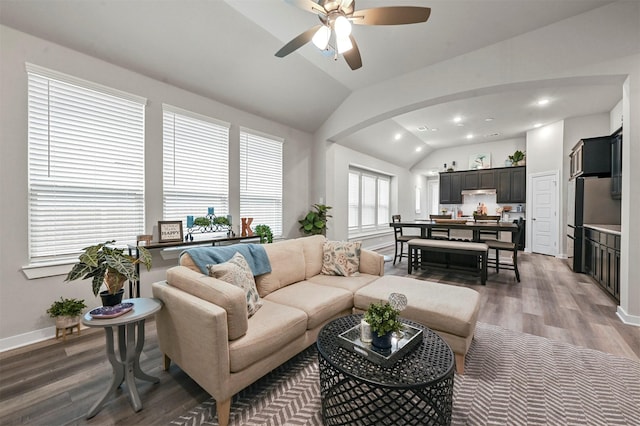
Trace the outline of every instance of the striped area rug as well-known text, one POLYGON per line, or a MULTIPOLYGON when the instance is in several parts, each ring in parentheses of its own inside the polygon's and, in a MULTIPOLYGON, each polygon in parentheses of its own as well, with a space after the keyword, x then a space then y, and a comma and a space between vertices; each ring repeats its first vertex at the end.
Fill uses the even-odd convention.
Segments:
MULTIPOLYGON (((467 358, 464 375, 455 377, 452 425, 640 425, 640 363, 624 358, 490 325, 479 323, 467 358)), ((317 354, 314 345, 235 396, 232 402, 231 425, 322 425, 320 405, 317 354)), ((217 425, 215 401, 210 400, 172 421, 171 425, 217 425)))

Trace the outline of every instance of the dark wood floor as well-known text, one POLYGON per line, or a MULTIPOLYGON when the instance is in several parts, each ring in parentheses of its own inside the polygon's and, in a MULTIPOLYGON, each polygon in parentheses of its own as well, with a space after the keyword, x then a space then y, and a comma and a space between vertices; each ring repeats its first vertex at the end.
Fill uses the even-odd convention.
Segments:
MULTIPOLYGON (((69 337, 66 342, 54 339, 0 354, 0 425, 51 425, 82 424, 97 425, 168 424, 191 408, 208 399, 209 395, 173 364, 168 373, 161 370, 161 354, 158 347, 154 321, 149 321, 146 328, 147 336, 141 363, 144 372, 160 377, 160 383, 156 385, 144 382, 137 382, 144 409, 138 413, 134 413, 125 394, 120 390, 92 420, 85 420, 85 415, 107 386, 110 376, 110 368, 105 356, 103 331, 95 329, 84 329, 81 336, 69 337)), ((487 286, 481 286, 464 275, 435 273, 416 277, 452 284, 470 286, 482 294, 480 321, 633 359, 640 360, 640 328, 622 324, 615 314, 616 306, 587 276, 572 273, 563 261, 550 257, 532 254, 522 254, 519 258, 522 282, 517 284, 512 271, 490 272, 487 286)), ((394 266, 390 262, 386 264, 386 274, 406 275, 406 259, 394 266)))

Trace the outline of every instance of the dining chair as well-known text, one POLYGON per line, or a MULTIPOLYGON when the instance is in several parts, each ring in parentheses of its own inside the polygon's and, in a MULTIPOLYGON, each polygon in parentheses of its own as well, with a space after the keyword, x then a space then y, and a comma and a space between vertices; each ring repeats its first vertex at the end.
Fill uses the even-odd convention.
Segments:
POLYGON ((520 282, 520 276, 517 263, 518 245, 522 232, 524 232, 524 222, 522 218, 520 218, 517 223, 518 229, 511 240, 516 242, 511 242, 495 240, 488 240, 484 241, 487 245, 490 253, 492 249, 495 250, 495 259, 489 259, 487 263, 488 266, 495 267, 497 273, 499 273, 501 266, 503 269, 514 270, 517 282, 520 282), (500 251, 512 251, 512 263, 500 263, 500 251))
MULTIPOLYGON (((447 228, 443 228, 433 227, 431 230, 431 235, 433 239, 450 239, 450 230, 447 228)), ((430 214, 429 216, 431 220, 440 219, 451 219, 453 215, 449 214, 430 214)))
MULTIPOLYGON (((499 231, 481 230, 479 232, 479 238, 481 242, 493 241, 494 240, 499 240, 499 231)), ((500 215, 474 215, 474 222, 482 221, 487 222, 496 221, 494 222, 499 223, 501 219, 500 215)))
MULTIPOLYGON (((403 248, 405 243, 414 238, 417 238, 414 236, 404 236, 403 234, 402 227, 398 226, 399 227, 394 227, 395 245, 395 251, 393 264, 395 265, 396 261, 397 260, 401 261, 403 256, 404 257, 408 258, 408 253, 403 255, 403 248), (399 247, 399 252, 397 251, 399 247)), ((401 223, 401 215, 397 214, 398 215, 392 215, 392 223, 401 223)))

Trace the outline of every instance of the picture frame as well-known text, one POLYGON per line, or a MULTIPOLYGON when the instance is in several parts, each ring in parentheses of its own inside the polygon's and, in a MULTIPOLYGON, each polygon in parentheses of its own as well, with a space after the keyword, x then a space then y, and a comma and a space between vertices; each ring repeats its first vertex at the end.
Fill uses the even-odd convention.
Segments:
POLYGON ((470 155, 469 160, 469 170, 487 169, 491 168, 491 153, 479 153, 470 155))
POLYGON ((158 221, 158 240, 160 243, 171 242, 181 242, 183 239, 183 232, 182 221, 158 221))

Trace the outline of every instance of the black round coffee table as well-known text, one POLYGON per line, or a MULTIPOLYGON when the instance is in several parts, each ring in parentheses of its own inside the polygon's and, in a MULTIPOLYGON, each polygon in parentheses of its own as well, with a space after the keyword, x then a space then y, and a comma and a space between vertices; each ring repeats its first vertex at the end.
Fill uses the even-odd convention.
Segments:
POLYGON ((431 330, 415 322, 402 319, 404 323, 423 330, 423 341, 391 366, 383 367, 370 361, 361 355, 344 348, 337 343, 338 335, 359 324, 363 315, 352 315, 339 318, 325 325, 320 332, 317 340, 323 419, 325 425, 377 425, 381 424, 398 425, 448 425, 451 421, 455 362, 453 352, 446 342, 431 330))

